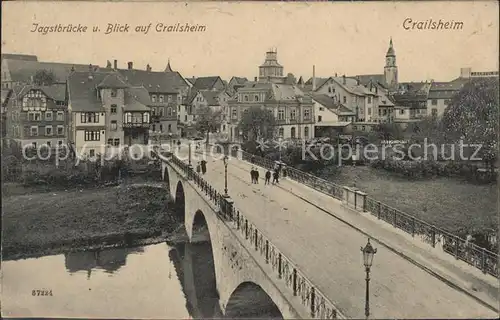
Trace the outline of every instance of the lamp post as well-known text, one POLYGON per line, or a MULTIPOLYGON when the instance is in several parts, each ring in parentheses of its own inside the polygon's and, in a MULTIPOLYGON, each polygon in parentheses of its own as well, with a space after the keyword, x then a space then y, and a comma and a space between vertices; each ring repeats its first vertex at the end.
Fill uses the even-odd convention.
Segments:
POLYGON ((366 277, 366 287, 365 308, 365 315, 368 320, 369 314, 369 279, 370 281, 369 275, 375 253, 378 251, 372 247, 370 243, 370 239, 368 239, 368 241, 365 247, 361 247, 361 249, 363 256, 363 262, 365 267, 366 277))
POLYGON ((227 179, 227 173, 228 159, 227 155, 224 155, 223 159, 225 171, 225 187, 224 189, 225 197, 228 197, 227 179))
POLYGON ((279 161, 281 164, 282 151, 281 153, 282 143, 283 140, 281 136, 280 136, 278 140, 279 140, 279 161))
POLYGON ((188 165, 191 166, 191 141, 189 141, 188 144, 188 165))

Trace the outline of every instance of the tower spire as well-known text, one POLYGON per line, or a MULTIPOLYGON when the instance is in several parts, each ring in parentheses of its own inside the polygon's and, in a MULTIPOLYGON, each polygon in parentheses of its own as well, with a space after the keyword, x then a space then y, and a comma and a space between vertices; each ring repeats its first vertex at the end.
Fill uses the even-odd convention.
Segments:
POLYGON ((166 67, 165 72, 173 72, 173 71, 170 64, 170 58, 168 58, 168 63, 166 67))

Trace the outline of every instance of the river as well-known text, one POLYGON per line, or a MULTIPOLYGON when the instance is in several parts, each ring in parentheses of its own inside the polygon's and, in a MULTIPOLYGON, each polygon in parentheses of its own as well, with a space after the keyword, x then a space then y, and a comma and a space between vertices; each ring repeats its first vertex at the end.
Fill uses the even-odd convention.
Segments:
POLYGON ((99 251, 79 252, 21 260, 2 262, 2 317, 69 317, 92 318, 155 318, 159 319, 216 318, 222 317, 215 282, 215 274, 211 265, 211 247, 201 244, 184 244, 173 246, 163 243, 136 248, 116 248, 99 251), (53 296, 39 296, 32 290, 50 290, 53 296))

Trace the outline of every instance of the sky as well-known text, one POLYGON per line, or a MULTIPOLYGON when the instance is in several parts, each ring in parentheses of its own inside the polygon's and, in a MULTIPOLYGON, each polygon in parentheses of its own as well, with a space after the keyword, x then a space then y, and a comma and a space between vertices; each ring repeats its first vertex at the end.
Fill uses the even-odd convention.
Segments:
POLYGON ((498 41, 498 1, 372 2, 331 3, 327 2, 303 3, 263 2, 240 3, 202 2, 187 3, 179 2, 45 2, 2 2, 2 53, 36 54, 41 61, 69 62, 105 66, 107 60, 118 60, 119 68, 126 68, 128 61, 133 61, 134 68, 145 69, 149 63, 154 71, 163 71, 169 58, 173 69, 185 76, 220 76, 227 81, 233 76, 244 76, 251 79, 258 75, 258 66, 264 62, 265 52, 271 48, 277 48, 279 61, 284 67, 284 72, 307 78, 312 77, 312 66, 315 65, 316 76, 382 74, 390 37, 393 39, 400 81, 451 80, 459 76, 461 67, 470 67, 475 71, 498 71, 499 46, 498 41), (402 25, 406 18, 415 21, 437 20, 463 22, 463 30, 405 30, 402 25), (31 32, 34 22, 42 26, 61 24, 87 25, 86 33, 47 33, 31 32), (167 25, 177 24, 206 25, 205 32, 154 32, 157 22, 167 25), (130 24, 129 32, 104 34, 108 23, 130 24), (134 31, 135 26, 151 24, 148 34, 134 31), (92 32, 93 25, 101 28, 100 32, 92 32))

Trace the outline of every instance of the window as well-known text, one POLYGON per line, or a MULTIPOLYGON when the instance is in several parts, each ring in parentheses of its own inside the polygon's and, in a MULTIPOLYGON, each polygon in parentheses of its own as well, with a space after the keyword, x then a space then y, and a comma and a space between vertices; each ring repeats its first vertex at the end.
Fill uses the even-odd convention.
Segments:
POLYGON ((142 122, 145 123, 149 123, 150 121, 150 116, 149 112, 145 112, 144 114, 143 112, 143 117, 142 122))
POLYGON ((64 121, 64 112, 62 111, 57 111, 56 118, 57 121, 64 121))
POLYGON ((157 99, 156 95, 152 95, 151 97, 151 101, 154 103, 156 103, 156 97, 157 99))
POLYGON ((168 124, 168 132, 170 133, 172 130, 172 125, 170 124, 168 124))
POLYGON ((32 147, 35 148, 37 147, 37 143, 36 142, 32 142, 32 147))
POLYGON ((62 146, 61 145, 63 144, 63 141, 62 140, 58 140, 58 145, 62 146))
POLYGON ((432 116, 437 116, 437 108, 432 108, 431 112, 432 116))
POLYGON ((432 99, 431 102, 432 105, 437 105, 437 99, 432 99))
POLYGON ((348 102, 347 101, 346 96, 343 96, 343 102, 344 104, 348 102))
POLYGON ((63 135, 64 133, 64 126, 60 125, 58 125, 57 128, 57 135, 63 135))
POLYGON ((95 155, 95 150, 94 149, 90 149, 89 151, 89 155, 90 157, 94 157, 95 155))
POLYGON ((81 123, 98 123, 99 121, 99 114, 97 113, 82 113, 81 116, 81 123))
POLYGON ((400 109, 400 113, 401 115, 404 114, 404 109, 400 109))
POLYGON ((166 115, 168 116, 172 116, 173 112, 171 107, 167 107, 166 111, 166 115))
POLYGON ((51 141, 47 141, 46 144, 48 147, 51 147, 51 141))
POLYGON ((161 123, 160 126, 159 131, 162 132, 163 132, 163 126, 161 123))
POLYGON ((111 129, 112 131, 116 131, 117 129, 117 122, 116 120, 112 120, 111 123, 111 129))
POLYGON ((112 114, 116 114, 117 112, 117 106, 116 104, 112 104, 110 108, 110 113, 112 114))
POLYGON ((164 115, 164 108, 162 107, 160 108, 159 109, 159 113, 160 117, 163 117, 164 115))
POLYGON ((162 102, 160 103, 164 102, 164 96, 163 95, 159 95, 159 102, 162 102))
POLYGON ((168 102, 172 102, 172 97, 170 94, 168 97, 168 102))
POLYGON ((368 108, 368 115, 371 115, 371 110, 372 112, 371 108, 368 108))
POLYGON ((107 139, 107 143, 108 145, 112 145, 113 143, 113 139, 109 138, 111 139, 107 139))
POLYGON ((387 109, 384 109, 383 111, 383 115, 386 116, 387 114, 387 109))
POLYGON ((232 116, 231 114, 232 119, 237 119, 237 112, 236 108, 232 108, 232 116))
POLYGON ((113 142, 114 142, 114 146, 119 146, 120 144, 120 139, 119 138, 115 138, 113 142))
POLYGON ((332 88, 330 86, 328 89, 329 94, 330 93, 332 93, 332 88))
POLYGON ((284 136, 284 128, 279 128, 279 136, 282 137, 284 136))
POLYGON ((309 127, 305 127, 304 130, 304 138, 307 139, 309 138, 309 127))
POLYGON ((292 120, 296 120, 296 109, 294 108, 295 109, 291 109, 290 112, 290 119, 292 120))
POLYGON ((45 113, 45 117, 46 121, 52 121, 53 119, 53 115, 52 111, 48 111, 45 113))
POLYGON ((285 113, 284 109, 279 109, 278 112, 278 120, 284 120, 285 118, 285 113))
POLYGON ((259 96, 257 95, 255 95, 254 98, 255 101, 259 101, 259 96))
POLYGON ((365 131, 365 129, 366 129, 364 125, 363 125, 361 129, 363 130, 361 131, 365 131))
POLYGON ((32 126, 30 129, 31 136, 38 136, 38 126, 32 126))
POLYGON ((244 96, 244 101, 249 101, 249 99, 247 95, 244 96))
POLYGON ((186 123, 187 121, 187 115, 185 115, 184 120, 186 123))
POLYGON ((87 141, 100 141, 100 131, 86 130, 85 131, 85 136, 84 140, 87 141))
POLYGON ((320 112, 321 111, 324 111, 324 107, 319 107, 320 112))
POLYGON ((373 103, 372 102, 372 97, 370 96, 366 98, 369 98, 367 99, 369 104, 373 103))
POLYGON ((304 109, 304 119, 307 120, 311 118, 311 116, 310 109, 304 109))
POLYGON ((111 89, 111 97, 117 97, 117 89, 111 89))
POLYGON ((295 138, 296 136, 296 129, 297 128, 293 127, 291 129, 291 138, 295 138))
POLYGON ((322 120, 322 116, 318 116, 318 122, 321 122, 322 120))
POLYGON ((451 102, 451 100, 450 99, 446 99, 444 102, 445 105, 449 105, 451 102))

